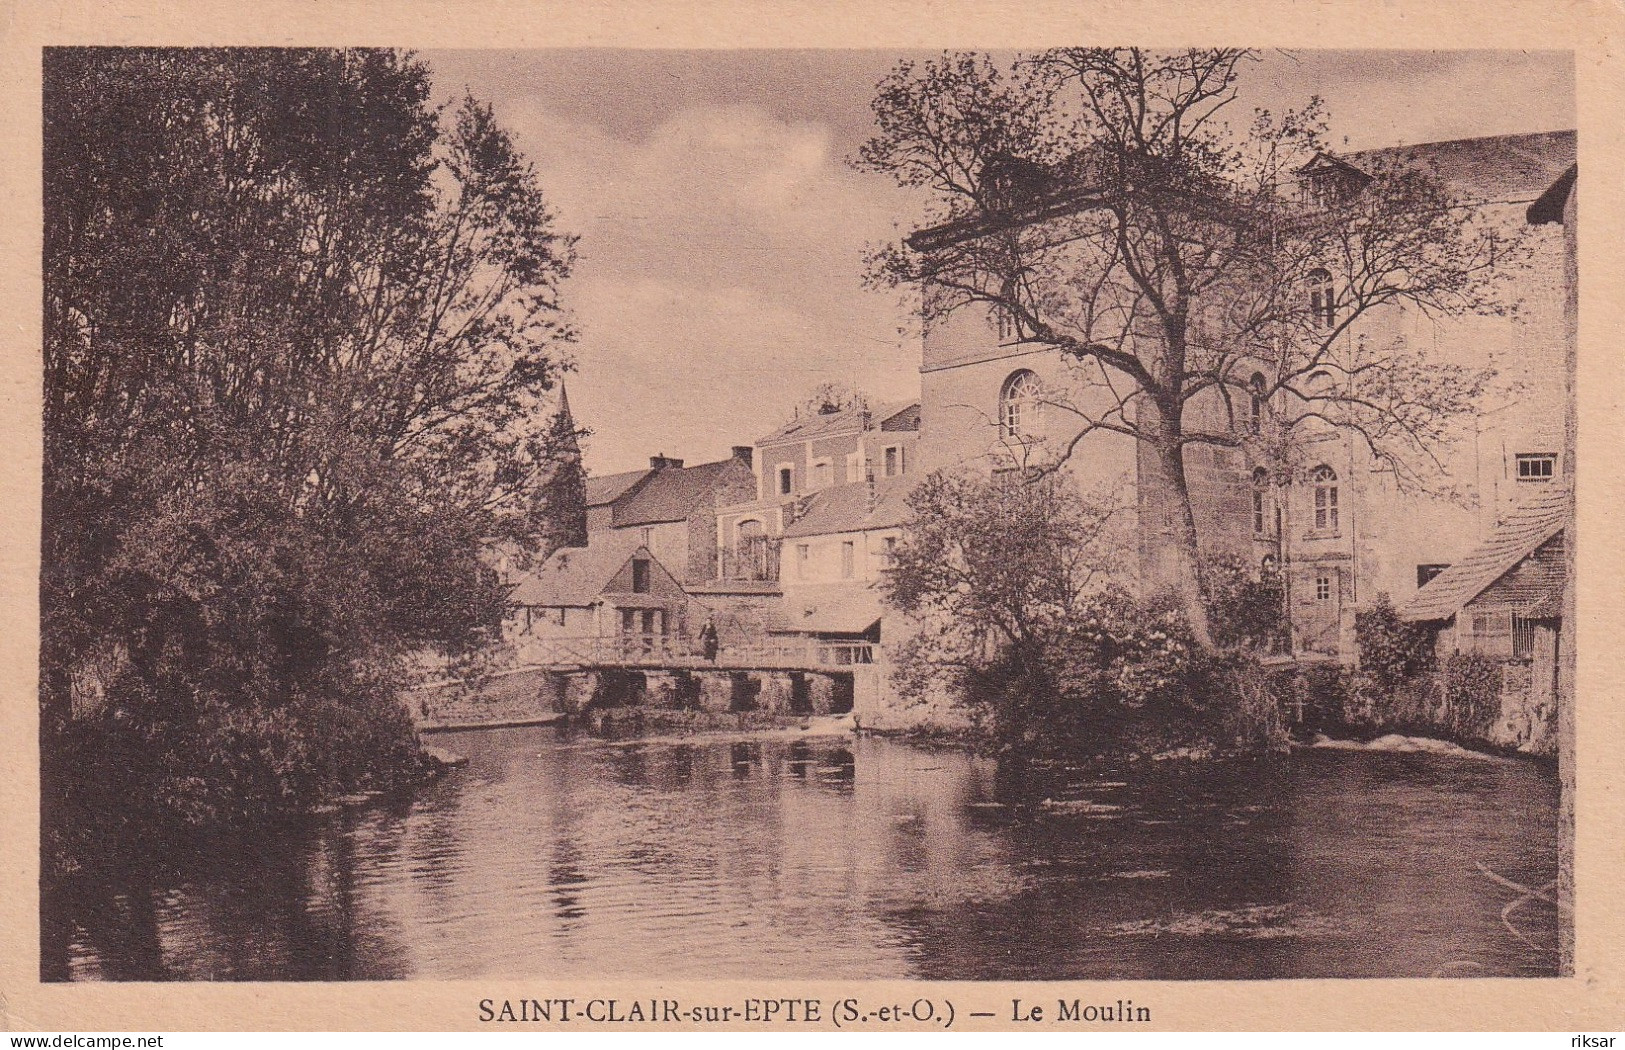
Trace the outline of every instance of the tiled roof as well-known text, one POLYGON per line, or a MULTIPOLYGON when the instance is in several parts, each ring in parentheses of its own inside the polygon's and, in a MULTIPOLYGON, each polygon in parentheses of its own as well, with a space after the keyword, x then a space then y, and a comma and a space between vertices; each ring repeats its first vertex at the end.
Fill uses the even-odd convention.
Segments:
POLYGON ((880 430, 885 432, 918 431, 921 426, 921 406, 918 402, 914 402, 887 416, 878 417, 880 421, 880 430))
POLYGON ((595 535, 589 546, 562 548, 554 552, 543 564, 521 578, 510 597, 510 602, 517 605, 549 607, 587 607, 592 605, 614 576, 638 551, 650 556, 635 537, 606 532, 595 535))
POLYGON ((710 495, 721 474, 736 460, 729 459, 690 467, 665 467, 655 471, 649 481, 614 505, 612 523, 616 528, 686 520, 710 495))
POLYGON ((783 530, 785 538, 826 535, 898 527, 903 523, 907 514, 906 497, 917 479, 909 474, 875 481, 874 506, 870 509, 868 482, 858 482, 822 490, 811 497, 803 514, 783 530))
POLYGON ((644 469, 597 477, 589 477, 586 481, 586 500, 588 506, 600 506, 614 502, 650 473, 649 469, 644 469))
POLYGON ((1444 620, 1453 616, 1525 558, 1563 529, 1568 509, 1568 488, 1563 484, 1555 481, 1544 485, 1541 492, 1519 504, 1480 545, 1459 561, 1442 571, 1401 606, 1398 611, 1403 619, 1414 621, 1444 620))
POLYGON ((770 629, 775 632, 859 634, 865 632, 881 619, 883 612, 881 594, 875 587, 849 584, 828 584, 803 587, 787 592, 777 617, 770 629))
POLYGON ((1542 195, 1576 160, 1576 133, 1570 130, 1464 139, 1376 149, 1339 155, 1337 159, 1368 173, 1378 166, 1394 165, 1427 169, 1470 197, 1484 201, 1530 201, 1542 195))
MULTIPOLYGON (((768 435, 758 439, 756 445, 763 446, 789 441, 799 441, 848 432, 856 433, 864 428, 864 409, 851 408, 832 413, 803 415, 787 423, 768 435)), ((915 401, 903 401, 872 406, 868 413, 868 428, 903 430, 918 429, 919 402, 915 401), (907 415, 911 410, 914 414, 914 426, 902 425, 887 426, 888 423, 907 424, 907 415)))

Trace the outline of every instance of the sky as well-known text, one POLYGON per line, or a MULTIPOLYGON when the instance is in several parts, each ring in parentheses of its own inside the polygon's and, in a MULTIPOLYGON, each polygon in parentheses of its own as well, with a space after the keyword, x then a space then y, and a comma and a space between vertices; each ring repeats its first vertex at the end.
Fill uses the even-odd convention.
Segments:
MULTIPOLYGON (((581 334, 566 383, 576 421, 593 433, 584 443, 588 472, 599 475, 642 467, 657 453, 697 463, 721 458, 779 426, 818 384, 853 384, 879 402, 918 397, 919 339, 897 294, 863 287, 865 251, 909 231, 921 202, 881 176, 856 171, 848 164, 870 132, 873 87, 901 59, 931 56, 894 51, 678 51, 563 49, 521 51, 431 51, 423 53, 441 99, 469 93, 487 102, 533 164, 562 230, 579 235, 578 262, 564 297, 581 334)), ((1572 56, 1553 52, 1369 52, 1273 51, 1244 68, 1238 107, 1287 110, 1318 94, 1325 101, 1335 147, 1351 149, 1575 127, 1572 56)))

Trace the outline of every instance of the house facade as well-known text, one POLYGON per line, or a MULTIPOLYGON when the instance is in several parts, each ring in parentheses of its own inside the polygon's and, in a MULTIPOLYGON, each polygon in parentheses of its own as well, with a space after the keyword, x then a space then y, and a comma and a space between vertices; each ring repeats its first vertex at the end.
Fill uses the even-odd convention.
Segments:
POLYGON ((685 583, 700 583, 716 577, 717 551, 714 541, 718 507, 750 498, 756 488, 750 447, 738 445, 728 459, 686 467, 683 460, 659 455, 651 457, 649 469, 587 479, 587 523, 589 539, 598 534, 611 534, 623 542, 635 538, 685 583))
POLYGON ((760 439, 754 445, 754 492, 747 499, 719 508, 715 520, 718 579, 776 581, 785 572, 783 536, 817 495, 874 478, 878 483, 919 473, 920 404, 911 402, 802 415, 760 439))
POLYGON ((683 635, 689 631, 689 599, 676 575, 661 562, 647 546, 630 537, 603 530, 590 538, 588 546, 560 548, 532 569, 514 573, 503 638, 524 660, 527 650, 566 640, 610 638, 651 640, 683 635))

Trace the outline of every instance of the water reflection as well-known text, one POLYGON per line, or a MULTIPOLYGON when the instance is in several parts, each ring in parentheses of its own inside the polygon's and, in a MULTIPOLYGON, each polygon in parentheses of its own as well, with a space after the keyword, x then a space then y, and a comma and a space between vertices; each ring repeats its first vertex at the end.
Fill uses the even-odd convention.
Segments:
POLYGON ((671 977, 1216 978, 1553 974, 1557 918, 1548 904, 1533 900, 1516 913, 1527 944, 1500 924, 1501 909, 1517 895, 1484 873, 1536 888, 1555 876, 1556 778, 1530 763, 1442 756, 1312 752, 1241 767, 1161 770, 1124 777, 1059 767, 1031 767, 1014 780, 985 759, 864 738, 609 743, 536 728, 457 734, 439 742, 470 756, 469 766, 399 807, 349 814, 304 835, 250 840, 45 890, 42 935, 47 979, 323 979, 561 974, 671 977))

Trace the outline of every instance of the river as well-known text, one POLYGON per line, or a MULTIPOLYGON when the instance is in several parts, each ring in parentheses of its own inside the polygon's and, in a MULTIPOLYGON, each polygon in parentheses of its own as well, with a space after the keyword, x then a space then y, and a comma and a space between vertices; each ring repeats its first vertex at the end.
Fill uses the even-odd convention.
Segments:
POLYGON ((612 742, 536 727, 439 734, 434 743, 467 756, 470 763, 395 803, 337 815, 315 829, 218 845, 120 878, 64 887, 46 897, 42 973, 48 979, 309 980, 542 976, 1013 979, 1539 976, 1556 973, 1557 913, 1547 901, 1521 897, 1507 882, 1539 888, 1556 878, 1557 778, 1549 768, 1517 759, 1318 750, 1244 764, 1158 768, 1125 774, 1047 767, 1012 789, 987 759, 872 737, 718 737, 612 742))

